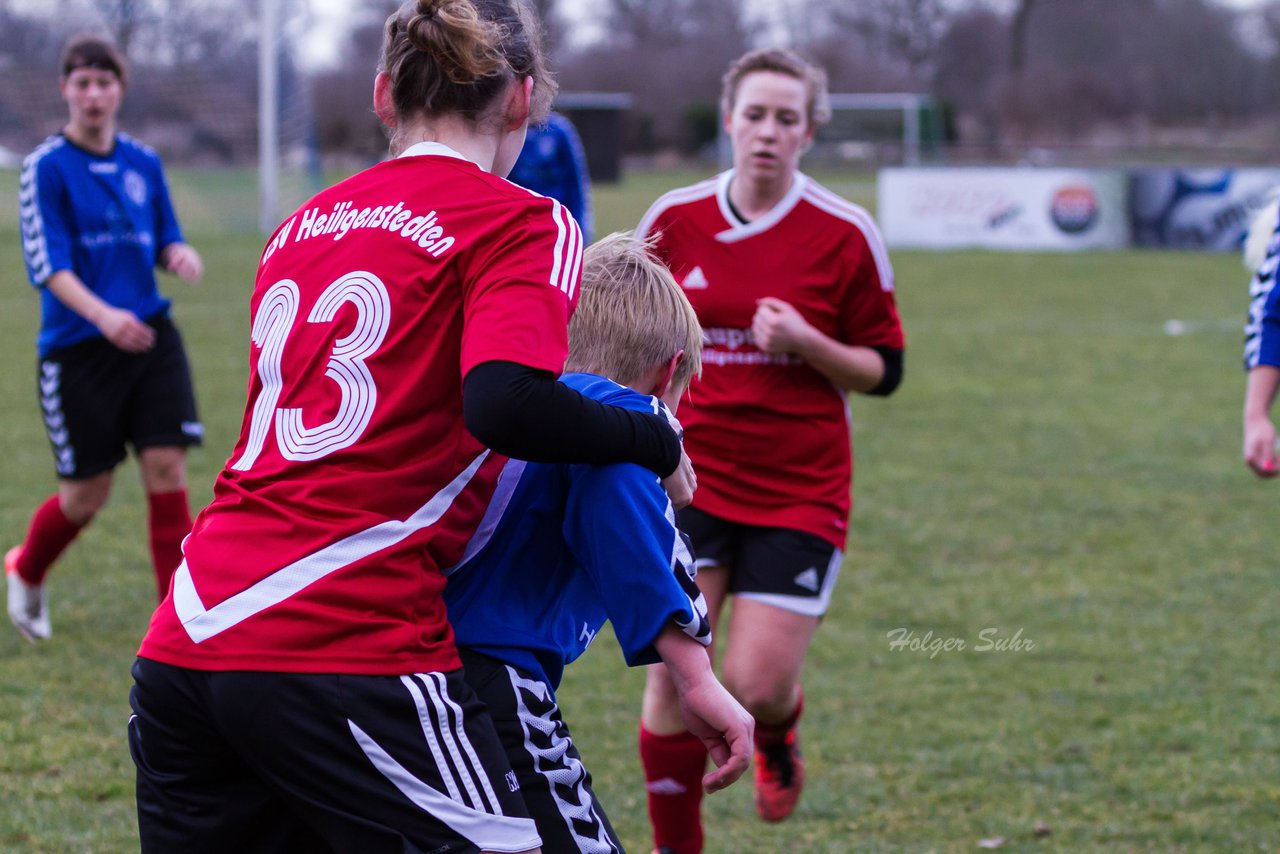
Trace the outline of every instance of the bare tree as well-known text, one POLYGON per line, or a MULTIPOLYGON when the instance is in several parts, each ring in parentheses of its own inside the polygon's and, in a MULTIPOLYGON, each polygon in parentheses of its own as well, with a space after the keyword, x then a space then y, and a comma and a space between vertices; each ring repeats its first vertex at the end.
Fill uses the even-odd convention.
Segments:
POLYGON ((864 47, 881 59, 904 64, 915 87, 927 82, 929 68, 950 16, 943 0, 863 0, 859 3, 833 2, 830 7, 830 18, 836 30, 830 38, 840 38, 842 34, 855 33, 864 47))
POLYGON ((720 78, 730 61, 746 49, 748 42, 743 0, 610 0, 604 10, 607 35, 605 41, 564 59, 561 78, 564 88, 629 92, 634 98, 631 142, 634 147, 649 148, 676 145, 691 151, 714 139, 720 78))

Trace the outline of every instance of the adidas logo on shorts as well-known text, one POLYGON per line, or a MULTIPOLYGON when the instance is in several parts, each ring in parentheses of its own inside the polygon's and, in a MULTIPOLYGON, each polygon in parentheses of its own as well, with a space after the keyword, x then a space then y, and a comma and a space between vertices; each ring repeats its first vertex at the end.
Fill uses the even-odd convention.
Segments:
POLYGON ((794 579, 794 583, 798 586, 813 592, 818 592, 820 580, 818 571, 815 567, 811 567, 798 574, 794 579))

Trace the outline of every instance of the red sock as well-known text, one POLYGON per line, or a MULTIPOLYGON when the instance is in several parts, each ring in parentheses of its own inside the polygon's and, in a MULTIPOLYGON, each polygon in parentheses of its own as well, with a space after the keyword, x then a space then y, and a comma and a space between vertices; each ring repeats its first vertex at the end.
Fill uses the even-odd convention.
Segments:
POLYGON ((655 735, 641 725, 639 732, 639 751, 645 774, 649 815, 653 828, 656 847, 668 847, 681 854, 700 854, 703 846, 703 832, 700 817, 700 810, 703 792, 701 780, 706 768, 707 751, 700 739, 688 732, 671 735, 655 735))
POLYGON ((802 692, 796 707, 787 718, 780 722, 771 724, 757 720, 754 733, 754 744, 757 750, 782 743, 786 740, 788 732, 795 728, 803 712, 804 704, 802 692))
POLYGON ((161 601, 168 592, 174 572, 182 560, 181 542, 190 532, 192 525, 185 488, 172 492, 148 494, 148 519, 149 539, 158 596, 161 601))
POLYGON ((85 526, 70 521, 63 512, 57 494, 49 498, 35 511, 17 562, 18 575, 28 584, 37 585, 42 584, 51 566, 85 526))

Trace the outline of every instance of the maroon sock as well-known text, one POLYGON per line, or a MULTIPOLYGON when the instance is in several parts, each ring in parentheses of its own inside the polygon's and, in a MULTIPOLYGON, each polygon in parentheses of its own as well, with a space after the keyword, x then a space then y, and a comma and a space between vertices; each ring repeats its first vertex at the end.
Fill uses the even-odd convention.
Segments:
POLYGON ((700 854, 703 846, 703 832, 700 817, 700 810, 703 792, 701 780, 706 768, 707 751, 700 739, 688 732, 671 735, 655 735, 641 725, 639 733, 639 751, 645 774, 649 815, 653 828, 656 848, 668 847, 681 854, 700 854))
POLYGON ((190 532, 192 524, 185 488, 170 492, 148 494, 148 519, 149 541, 158 596, 161 601, 168 592, 174 573, 182 559, 181 543, 190 532))
POLYGON ((56 493, 38 507, 34 514, 17 562, 18 575, 28 584, 42 585, 51 566, 85 526, 70 521, 63 512, 56 493))
POLYGON ((757 720, 754 735, 754 744, 757 750, 776 745, 785 741, 789 731, 795 728, 803 712, 804 707, 803 694, 801 694, 795 709, 787 718, 780 722, 771 724, 757 720))

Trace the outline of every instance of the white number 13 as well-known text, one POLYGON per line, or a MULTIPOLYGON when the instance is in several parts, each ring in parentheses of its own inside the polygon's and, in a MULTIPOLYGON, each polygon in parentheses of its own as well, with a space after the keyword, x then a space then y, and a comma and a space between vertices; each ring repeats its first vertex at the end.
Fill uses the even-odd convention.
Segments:
POLYGON ((390 318, 390 300, 384 283, 370 272, 358 271, 342 276, 323 291, 306 320, 312 323, 331 323, 344 303, 351 302, 358 312, 352 333, 334 342, 324 374, 338 385, 342 397, 335 417, 322 425, 306 427, 301 408, 277 408, 283 384, 281 368, 285 346, 298 314, 300 297, 296 282, 285 278, 270 287, 260 303, 251 331, 252 342, 260 348, 257 370, 263 387, 254 404, 246 449, 230 468, 247 472, 261 453, 273 420, 278 450, 286 459, 301 461, 318 459, 356 443, 370 422, 377 399, 377 386, 364 360, 379 348, 387 334, 390 318))

